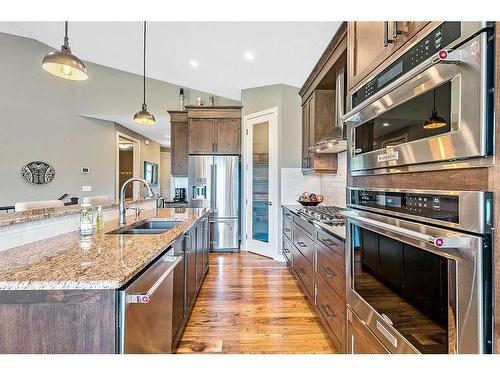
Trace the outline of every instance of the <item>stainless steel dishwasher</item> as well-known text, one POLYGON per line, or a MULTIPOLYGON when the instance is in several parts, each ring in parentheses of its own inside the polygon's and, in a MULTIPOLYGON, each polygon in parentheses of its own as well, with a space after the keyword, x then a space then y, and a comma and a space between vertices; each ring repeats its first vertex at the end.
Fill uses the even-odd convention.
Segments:
POLYGON ((126 289, 118 291, 117 334, 117 352, 125 354, 154 353, 172 353, 172 317, 174 292, 173 294, 174 271, 182 260, 182 256, 175 256, 171 248, 161 257, 148 267, 146 271, 134 281, 126 289))

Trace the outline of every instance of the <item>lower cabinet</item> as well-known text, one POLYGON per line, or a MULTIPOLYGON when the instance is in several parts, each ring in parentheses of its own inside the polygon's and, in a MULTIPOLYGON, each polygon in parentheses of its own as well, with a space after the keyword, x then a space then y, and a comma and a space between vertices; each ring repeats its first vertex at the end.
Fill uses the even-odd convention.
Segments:
POLYGON ((283 236, 282 253, 299 286, 316 312, 321 322, 337 350, 342 353, 346 352, 346 314, 345 289, 344 240, 316 228, 311 224, 286 208, 283 208, 283 236))
POLYGON ((352 311, 348 309, 347 314, 348 319, 347 328, 347 352, 350 354, 387 354, 389 353, 385 348, 358 317, 352 311))

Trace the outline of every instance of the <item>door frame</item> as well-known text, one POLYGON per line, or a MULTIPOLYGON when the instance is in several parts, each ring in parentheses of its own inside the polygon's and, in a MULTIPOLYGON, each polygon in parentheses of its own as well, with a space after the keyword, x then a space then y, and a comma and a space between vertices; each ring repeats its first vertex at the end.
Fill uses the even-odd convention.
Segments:
POLYGON ((243 154, 244 178, 244 198, 243 202, 245 223, 244 228, 244 246, 241 246, 247 251, 252 252, 275 259, 279 258, 278 244, 280 236, 278 232, 279 228, 279 186, 278 133, 278 107, 273 107, 262 111, 250 114, 244 116, 244 124, 243 128, 244 136, 244 150, 243 154), (271 204, 269 212, 269 242, 266 244, 251 239, 252 225, 251 195, 252 191, 252 148, 253 134, 249 128, 254 124, 259 123, 266 120, 269 120, 269 197, 271 204))
MULTIPOLYGON (((120 137, 128 140, 133 143, 133 177, 141 177, 140 150, 140 140, 122 132, 116 131, 115 142, 115 200, 119 200, 119 193, 120 189, 119 182, 119 141, 120 137)), ((133 199, 139 198, 139 186, 137 183, 133 183, 133 199)))

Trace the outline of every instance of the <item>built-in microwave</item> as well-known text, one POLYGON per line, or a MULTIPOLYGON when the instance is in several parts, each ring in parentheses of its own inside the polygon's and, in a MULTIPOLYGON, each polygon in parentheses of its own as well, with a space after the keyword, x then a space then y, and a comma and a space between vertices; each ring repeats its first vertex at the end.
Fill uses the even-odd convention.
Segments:
POLYGON ((347 128, 351 175, 356 175, 488 166, 492 165, 494 108, 493 101, 494 26, 486 22, 444 22, 424 38, 409 45, 399 58, 379 74, 359 86, 347 99, 348 112, 343 118, 347 128))

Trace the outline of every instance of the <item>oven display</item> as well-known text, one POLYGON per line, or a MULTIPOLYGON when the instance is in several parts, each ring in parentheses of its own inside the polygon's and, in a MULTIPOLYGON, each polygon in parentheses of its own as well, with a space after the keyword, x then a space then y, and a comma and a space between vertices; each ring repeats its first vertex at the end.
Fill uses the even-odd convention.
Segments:
POLYGON ((446 195, 433 195, 410 193, 387 192, 360 190, 351 190, 351 204, 360 206, 377 208, 401 213, 454 223, 459 223, 459 205, 458 196, 446 195))

